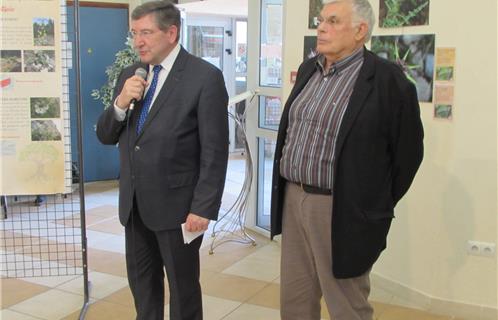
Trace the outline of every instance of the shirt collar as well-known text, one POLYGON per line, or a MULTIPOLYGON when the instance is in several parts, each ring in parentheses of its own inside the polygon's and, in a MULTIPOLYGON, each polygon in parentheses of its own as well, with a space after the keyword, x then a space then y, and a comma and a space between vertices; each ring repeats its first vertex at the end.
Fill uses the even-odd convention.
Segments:
MULTIPOLYGON (((165 70, 171 70, 174 63, 180 51, 181 47, 179 43, 176 44, 176 45, 163 61, 161 63, 162 68, 165 70)), ((154 65, 149 65, 149 74, 151 74, 153 69, 154 65)))
POLYGON ((356 50, 350 55, 332 64, 329 68, 329 70, 325 70, 325 58, 323 55, 319 55, 316 62, 317 68, 319 68, 324 76, 327 76, 336 72, 339 72, 344 69, 356 62, 363 59, 364 50, 363 46, 356 50))

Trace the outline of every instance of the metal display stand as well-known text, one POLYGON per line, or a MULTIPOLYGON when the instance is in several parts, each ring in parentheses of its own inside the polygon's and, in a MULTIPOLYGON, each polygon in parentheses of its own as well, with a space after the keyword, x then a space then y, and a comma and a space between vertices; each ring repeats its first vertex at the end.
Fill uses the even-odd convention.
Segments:
POLYGON ((3 220, 7 218, 8 207, 7 204, 7 196, 3 195, 0 196, 1 205, 0 220, 3 220))
POLYGON ((80 44, 80 32, 79 23, 80 19, 79 6, 79 0, 74 0, 73 5, 74 11, 74 30, 75 36, 74 40, 75 58, 74 69, 75 67, 76 95, 77 118, 78 142, 78 157, 80 180, 79 178, 80 189, 80 206, 81 228, 82 232, 81 236, 82 248, 83 271, 84 285, 84 302, 79 316, 79 320, 84 319, 89 306, 89 291, 90 285, 88 276, 87 246, 85 213, 84 178, 83 147, 82 135, 83 133, 82 123, 83 125, 82 114, 81 79, 80 44))
MULTIPOLYGON (((78 157, 77 163, 79 168, 78 184, 72 183, 72 192, 65 194, 7 196, 1 194, 0 235, 0 273, 2 278, 19 278, 76 275, 83 275, 84 285, 84 300, 79 319, 84 319, 89 305, 89 291, 86 230, 85 211, 84 175, 82 137, 82 112, 80 70, 79 0, 75 0, 73 4, 74 8, 74 21, 75 39, 74 43, 75 57, 73 65, 75 73, 76 91, 77 125, 78 157)), ((66 177, 72 176, 71 160, 66 158, 66 177)), ((66 142, 66 149, 71 146, 66 142)), ((62 19, 67 16, 63 12, 62 19)), ((60 4, 65 7, 65 3, 60 4)))
MULTIPOLYGON (((244 113, 240 115, 229 112, 229 117, 235 121, 236 127, 240 128, 242 133, 242 137, 244 141, 244 153, 246 157, 245 162, 245 174, 243 186, 233 205, 218 220, 214 225, 212 235, 212 241, 210 247, 209 254, 213 254, 215 248, 226 242, 237 242, 239 243, 257 245, 256 241, 246 232, 245 221, 249 194, 251 188, 253 176, 253 160, 247 140, 245 121, 248 108, 247 106, 244 113)), ((257 91, 247 91, 230 99, 228 107, 244 100, 249 100, 249 102, 257 95, 257 91)))

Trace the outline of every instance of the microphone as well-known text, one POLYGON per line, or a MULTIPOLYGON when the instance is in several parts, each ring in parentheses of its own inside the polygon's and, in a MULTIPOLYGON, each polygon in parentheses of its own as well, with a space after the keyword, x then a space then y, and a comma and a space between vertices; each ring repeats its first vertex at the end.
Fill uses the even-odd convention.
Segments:
MULTIPOLYGON (((147 77, 147 71, 143 68, 139 67, 141 68, 137 68, 135 72, 135 76, 138 76, 145 80, 147 77)), ((131 112, 134 108, 137 101, 135 98, 133 98, 130 103, 129 109, 131 112)))

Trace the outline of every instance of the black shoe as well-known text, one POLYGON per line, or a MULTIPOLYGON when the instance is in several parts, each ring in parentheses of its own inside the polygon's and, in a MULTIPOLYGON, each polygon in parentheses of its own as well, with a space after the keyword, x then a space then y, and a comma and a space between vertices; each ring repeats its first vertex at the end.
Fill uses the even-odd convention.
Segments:
POLYGON ((46 196, 42 195, 38 195, 35 200, 34 203, 35 206, 41 206, 41 204, 43 204, 46 200, 46 196))

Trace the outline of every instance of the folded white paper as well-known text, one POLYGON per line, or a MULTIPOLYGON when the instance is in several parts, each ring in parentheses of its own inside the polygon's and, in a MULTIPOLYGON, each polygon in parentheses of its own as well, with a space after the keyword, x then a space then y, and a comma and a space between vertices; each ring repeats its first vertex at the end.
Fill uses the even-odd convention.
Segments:
POLYGON ((191 232, 186 230, 185 223, 181 224, 182 233, 185 245, 186 244, 188 244, 198 237, 204 233, 204 231, 191 232))

